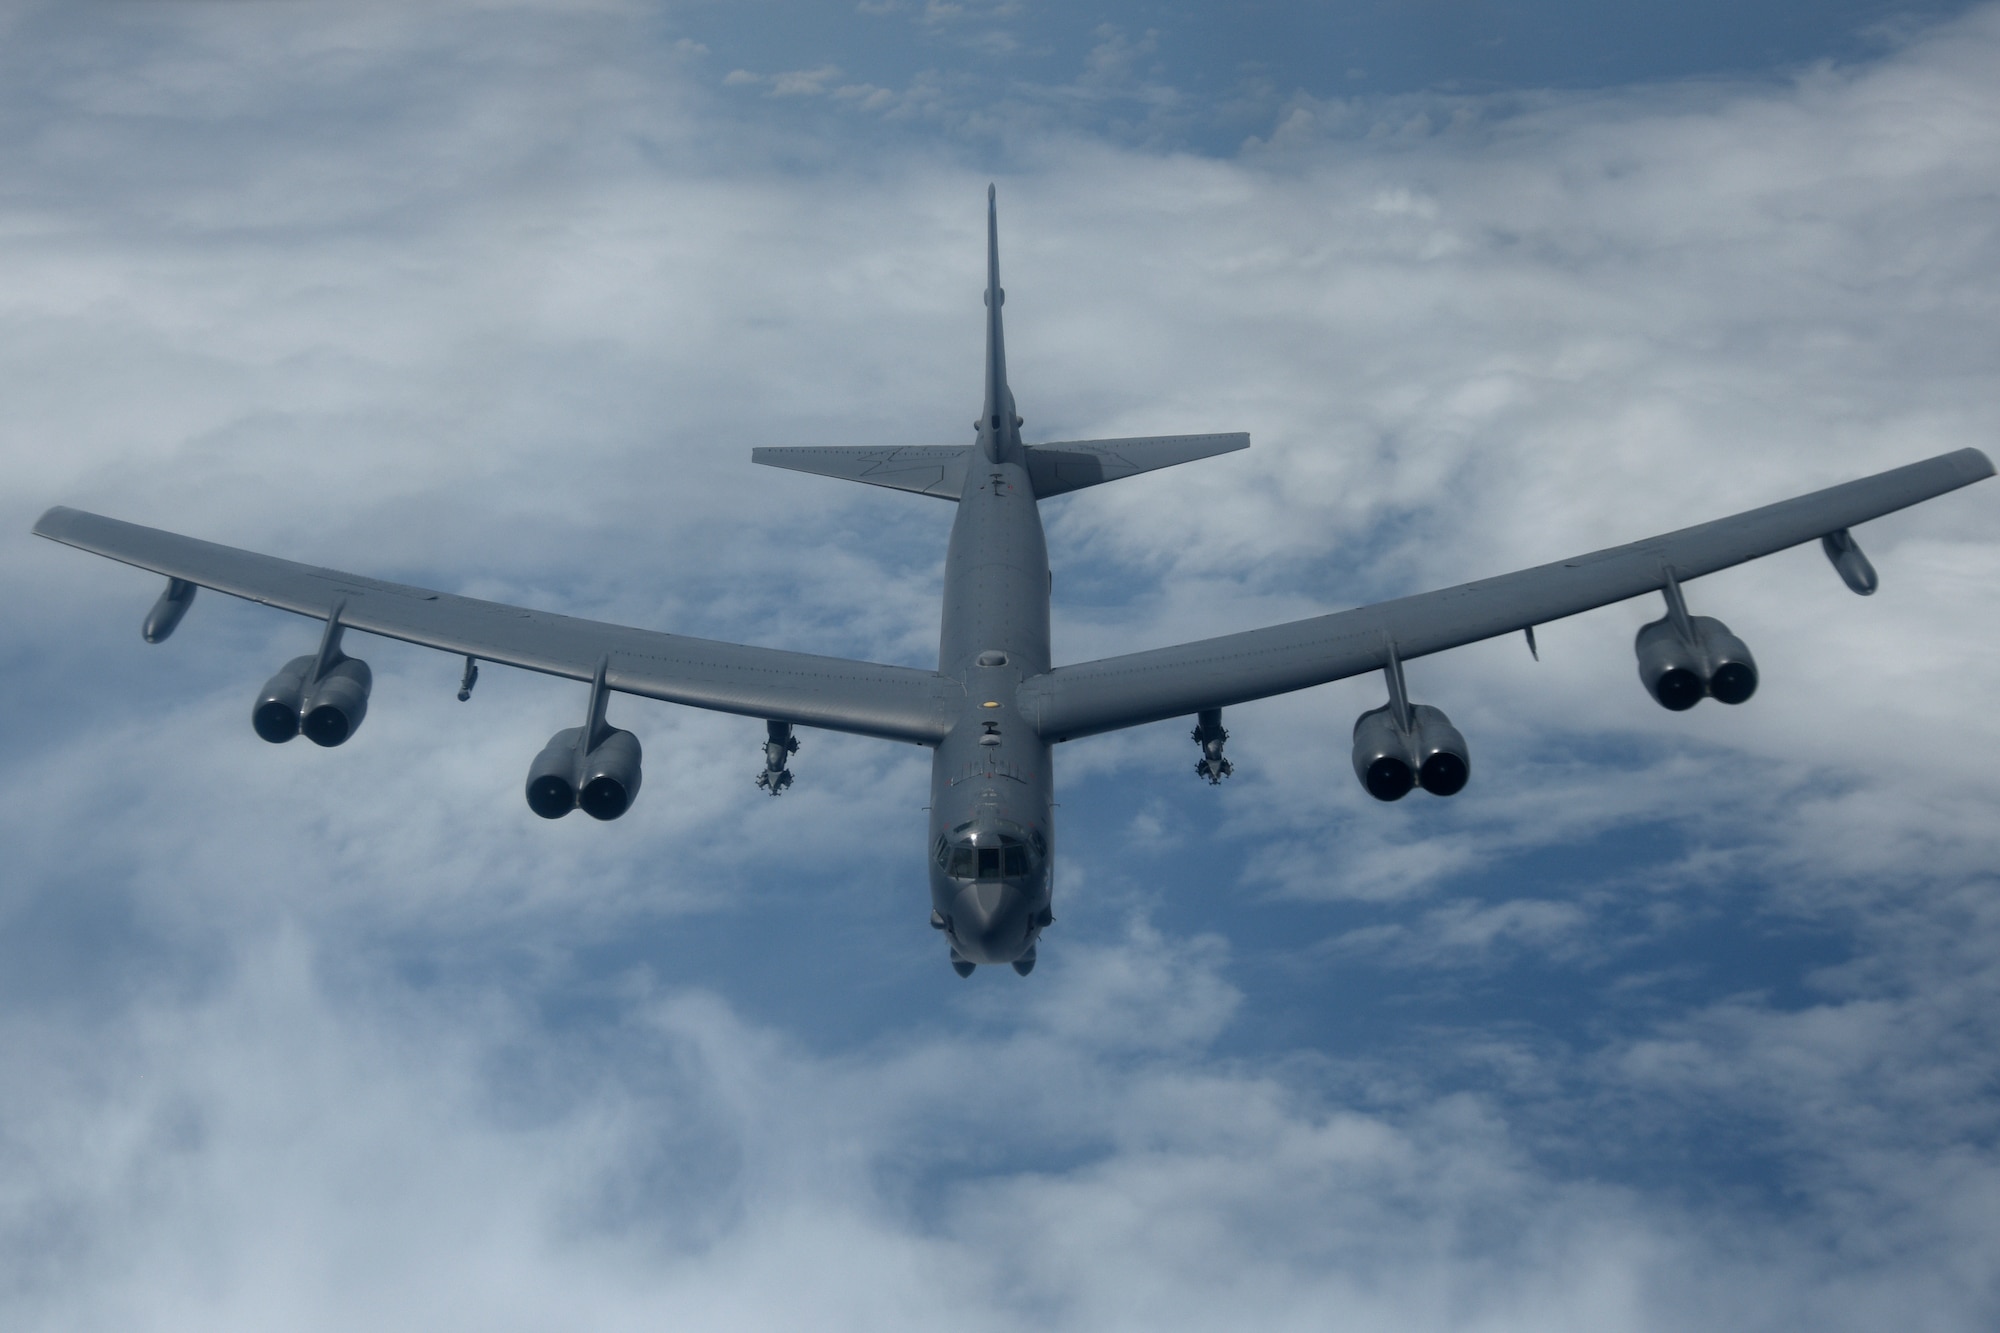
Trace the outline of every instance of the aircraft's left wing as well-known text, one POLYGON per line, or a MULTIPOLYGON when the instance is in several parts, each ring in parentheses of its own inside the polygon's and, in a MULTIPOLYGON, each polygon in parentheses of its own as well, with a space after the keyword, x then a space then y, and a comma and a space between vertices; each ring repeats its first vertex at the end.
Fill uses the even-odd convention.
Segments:
POLYGON ((931 671, 728 643, 631 628, 462 597, 296 563, 59 506, 46 512, 35 525, 36 534, 196 585, 323 620, 338 613, 341 626, 462 655, 588 682, 606 664, 605 684, 613 690, 687 705, 921 744, 936 744, 950 727, 949 697, 963 688, 931 671))
POLYGON ((1023 682, 1017 701, 1045 738, 1057 741, 1198 712, 1329 682, 1386 667, 1392 651, 1400 661, 1510 633, 1653 591, 1831 534, 1993 475, 1993 465, 1981 451, 1968 448, 1713 522, 1561 562, 1339 613, 1177 646, 1063 667, 1023 682))

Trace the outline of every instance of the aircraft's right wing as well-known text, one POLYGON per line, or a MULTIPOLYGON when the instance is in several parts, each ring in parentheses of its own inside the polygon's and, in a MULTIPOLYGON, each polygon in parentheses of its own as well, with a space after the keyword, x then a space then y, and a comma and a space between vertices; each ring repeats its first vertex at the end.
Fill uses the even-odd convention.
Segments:
POLYGON ((341 626, 479 659, 590 682, 602 667, 612 690, 692 706, 929 745, 946 735, 962 687, 932 671, 729 643, 633 628, 452 595, 267 556, 59 506, 44 513, 33 530, 41 536, 193 584, 322 620, 338 614, 341 626))
POLYGON ((1828 535, 1993 475, 1993 465, 1981 451, 1968 448, 1699 526, 1539 567, 1344 612, 1177 646, 1062 667, 1023 682, 1018 703, 1046 739, 1059 741, 1261 698, 1385 668, 1392 650, 1401 661, 1528 628, 1685 581, 1828 535))

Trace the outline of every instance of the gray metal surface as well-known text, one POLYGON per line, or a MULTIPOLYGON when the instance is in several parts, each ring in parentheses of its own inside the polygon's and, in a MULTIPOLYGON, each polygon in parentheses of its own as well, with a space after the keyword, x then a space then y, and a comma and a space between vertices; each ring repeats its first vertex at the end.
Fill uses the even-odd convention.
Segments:
POLYGON ((44 513, 33 529, 39 535, 187 582, 324 621, 337 606, 347 628, 588 683, 607 656, 611 689, 648 698, 927 745, 943 736, 961 689, 934 672, 714 641, 625 627, 441 593, 262 555, 59 506, 44 513))
POLYGON ((1247 432, 1049 442, 1025 447, 1025 461, 1037 498, 1045 498, 1154 470, 1249 448, 1250 440, 1247 432))
POLYGON ((1390 642, 1403 661, 1562 618, 1663 588, 1669 576, 1685 581, 1807 542, 1992 476, 1994 466, 1980 450, 1964 449, 1699 526, 1501 576, 1302 621, 1060 668, 1023 683, 1019 705, 1046 738, 1057 741, 1197 712, 1321 684, 1384 667, 1390 642))
POLYGON ((757 464, 892 488, 949 500, 958 500, 970 450, 964 447, 919 446, 892 448, 828 446, 820 447, 767 447, 752 449, 752 461, 757 464))
MULTIPOLYGON (((1248 433, 1230 433, 1067 441, 1021 446, 1020 460, 1025 464, 1035 497, 1044 498, 1154 470, 1248 448, 1248 433)), ((844 446, 767 447, 752 449, 753 463, 956 500, 960 496, 973 449, 932 446, 887 448, 844 446)))

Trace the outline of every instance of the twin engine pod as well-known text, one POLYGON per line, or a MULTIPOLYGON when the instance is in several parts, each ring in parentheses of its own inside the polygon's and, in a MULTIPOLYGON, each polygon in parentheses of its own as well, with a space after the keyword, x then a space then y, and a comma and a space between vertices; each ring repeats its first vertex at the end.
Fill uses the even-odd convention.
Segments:
POLYGON ((266 683, 253 709, 253 727, 261 738, 272 743, 284 743, 301 734, 322 747, 339 746, 357 730, 366 715, 373 675, 364 660, 338 655, 322 668, 323 655, 309 655, 292 659, 266 683))
POLYGON ((1729 705, 1742 704, 1754 694, 1758 684, 1758 670, 1748 647, 1717 619, 1700 616, 1685 616, 1685 631, 1670 614, 1641 628, 1634 642, 1641 681, 1662 706, 1676 712, 1691 708, 1707 695, 1729 705))
POLYGON ((1359 780, 1372 797, 1387 802, 1401 799, 1418 785, 1436 796, 1451 796, 1462 790, 1469 778, 1469 754, 1464 738, 1441 709, 1426 705, 1408 705, 1408 726, 1400 725, 1394 701, 1360 715, 1354 727, 1353 767, 1359 780))
POLYGON ((595 819, 612 821, 626 812, 639 791, 642 774, 642 749, 636 736, 627 731, 606 726, 599 729, 596 745, 585 744, 591 728, 570 728, 557 732, 531 765, 526 785, 526 801, 535 814, 547 819, 561 818, 577 807, 595 819))

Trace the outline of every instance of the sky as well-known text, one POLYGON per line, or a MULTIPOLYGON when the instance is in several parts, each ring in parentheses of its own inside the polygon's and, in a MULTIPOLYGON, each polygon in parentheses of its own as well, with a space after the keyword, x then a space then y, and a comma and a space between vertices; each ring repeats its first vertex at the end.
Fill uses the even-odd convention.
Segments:
POLYGON ((1811 546, 1690 584, 1689 602, 1750 642, 1764 677, 1750 704, 1667 714, 1645 696, 1629 653, 1649 599, 1576 618, 1410 664, 1412 696, 1448 710, 1474 755, 1465 793, 1378 805, 1352 779, 1346 742, 1382 684, 1358 679, 1228 711, 1235 778, 1210 789, 1181 723, 1061 747, 1055 924, 1033 975, 954 976, 926 919, 923 750, 808 731, 783 798, 761 793, 758 721, 616 699, 647 751, 645 789, 620 822, 535 819, 520 793, 533 754, 585 704, 574 684, 492 667, 462 704, 455 658, 351 638, 377 675, 368 723, 345 747, 266 746, 247 725, 256 686, 318 638, 309 622, 207 593, 163 646, 137 634, 158 580, 28 535, 53 503, 385 578, 665 630, 932 667, 948 504, 749 465, 755 445, 959 443, 979 406, 984 186, 998 185, 1012 381, 1030 440, 1247 429, 1252 449, 1047 503, 1058 661, 1077 661, 1325 612, 1617 544, 1995 437, 2000 418, 2000 6, 1507 3, 1048 5, 1036 3, 30 3, 0 2, 0 1086, 0 1325, 11 1330, 716 1329, 1988 1330, 2000 1320, 2000 498, 1982 485, 1858 529, 1882 590, 1856 599, 1811 546))

